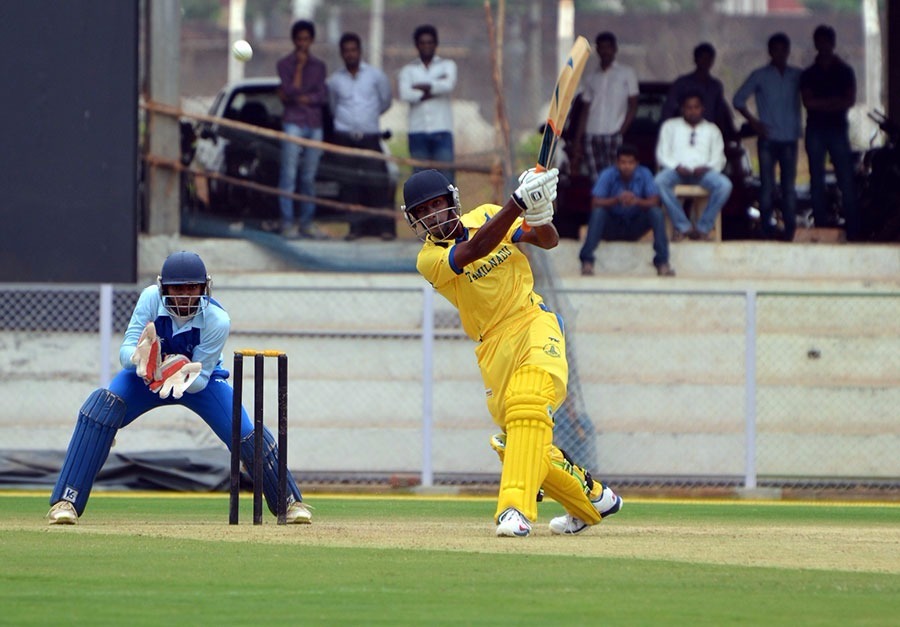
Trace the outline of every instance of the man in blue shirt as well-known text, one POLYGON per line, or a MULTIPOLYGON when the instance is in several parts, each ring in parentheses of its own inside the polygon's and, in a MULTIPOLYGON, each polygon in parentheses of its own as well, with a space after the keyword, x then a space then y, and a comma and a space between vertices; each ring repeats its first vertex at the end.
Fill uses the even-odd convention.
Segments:
POLYGON ((797 169, 798 141, 801 133, 800 93, 799 89, 801 70, 787 64, 790 51, 790 41, 786 34, 778 32, 768 39, 768 52, 771 59, 770 63, 753 71, 737 91, 733 99, 733 105, 747 120, 758 136, 758 153, 760 173, 760 191, 759 206, 764 237, 792 241, 796 227, 796 197, 795 182, 797 169), (781 204, 784 232, 780 234, 772 222, 773 198, 776 162, 780 170, 781 204), (750 96, 754 96, 758 117, 754 116, 746 106, 750 96))
POLYGON ((666 233, 664 216, 660 207, 660 196, 652 174, 648 168, 639 164, 637 149, 633 145, 624 144, 618 149, 615 165, 608 167, 601 172, 592 190, 592 210, 588 225, 588 231, 585 242, 579 254, 583 275, 594 275, 594 252, 601 239, 635 241, 652 229, 654 236, 653 246, 655 253, 653 262, 659 276, 674 276, 675 272, 669 264, 668 239, 666 233))

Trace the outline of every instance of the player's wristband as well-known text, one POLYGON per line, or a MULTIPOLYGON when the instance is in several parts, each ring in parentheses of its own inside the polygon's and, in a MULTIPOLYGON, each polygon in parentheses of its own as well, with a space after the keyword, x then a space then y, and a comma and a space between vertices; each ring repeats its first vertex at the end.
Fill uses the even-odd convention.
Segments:
POLYGON ((523 212, 527 210, 527 207, 524 202, 522 198, 515 192, 510 196, 515 203, 523 212))

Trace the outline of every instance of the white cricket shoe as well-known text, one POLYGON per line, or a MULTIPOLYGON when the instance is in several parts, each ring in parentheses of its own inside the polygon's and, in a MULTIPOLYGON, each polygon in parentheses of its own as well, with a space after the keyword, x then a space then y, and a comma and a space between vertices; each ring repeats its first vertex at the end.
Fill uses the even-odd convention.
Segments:
POLYGON ((496 532, 497 536, 502 537, 525 537, 529 535, 532 528, 531 524, 523 514, 514 508, 508 508, 499 516, 496 532))
MULTIPOLYGON (((577 517, 567 514, 552 519, 549 524, 550 531, 554 534, 560 535, 569 534, 578 534, 592 526, 577 517)), ((619 512, 623 504, 623 500, 608 487, 605 486, 599 498, 591 502, 600 515, 601 519, 619 512)))
POLYGON ((310 509, 305 503, 299 501, 295 501, 290 504, 286 512, 286 524, 310 524, 312 515, 310 509))
POLYGON ((78 515, 72 503, 65 501, 59 501, 53 505, 47 515, 50 525, 62 524, 69 525, 77 525, 78 515))

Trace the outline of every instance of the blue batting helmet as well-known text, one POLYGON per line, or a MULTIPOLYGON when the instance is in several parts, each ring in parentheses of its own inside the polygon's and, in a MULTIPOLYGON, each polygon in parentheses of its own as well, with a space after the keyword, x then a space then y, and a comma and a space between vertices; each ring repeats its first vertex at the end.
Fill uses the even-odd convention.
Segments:
POLYGON ((170 254, 164 262, 159 277, 160 282, 164 285, 191 284, 204 284, 209 279, 204 262, 196 253, 183 251, 170 254))
POLYGON ((190 318, 205 307, 209 300, 211 279, 207 273, 205 265, 200 256, 195 253, 186 251, 180 251, 169 255, 164 262, 160 273, 157 279, 158 288, 165 308, 172 315, 181 318, 190 318), (175 285, 199 285, 203 286, 200 297, 170 295, 166 287, 175 285), (191 299, 189 304, 185 305, 185 299, 191 299))
POLYGON ((437 197, 451 194, 454 188, 448 179, 438 170, 431 169, 414 173, 405 183, 403 188, 404 204, 404 210, 413 208, 437 197))
POLYGON ((404 203, 401 209, 405 214, 407 221, 420 239, 424 239, 429 234, 436 239, 444 239, 453 233, 461 213, 459 190, 439 171, 432 169, 415 172, 405 183, 403 189, 404 203), (448 202, 451 213, 438 223, 430 219, 433 214, 425 215, 416 215, 414 210, 421 205, 441 196, 448 196, 448 202))

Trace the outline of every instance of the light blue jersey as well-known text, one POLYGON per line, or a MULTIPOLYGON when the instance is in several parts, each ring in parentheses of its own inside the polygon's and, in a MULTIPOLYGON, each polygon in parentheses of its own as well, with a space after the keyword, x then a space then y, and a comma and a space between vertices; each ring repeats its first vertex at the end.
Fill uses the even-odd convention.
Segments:
POLYGON ((157 286, 150 286, 142 291, 127 327, 119 353, 120 364, 124 369, 134 371, 136 366, 131 363, 131 358, 146 324, 151 321, 155 322, 156 331, 161 343, 162 355, 180 354, 195 362, 202 363, 202 372, 185 392, 195 393, 205 389, 213 373, 227 379, 228 373, 222 366, 222 352, 230 331, 230 318, 222 306, 212 298, 195 316, 181 326, 165 308, 157 286))
MULTIPOLYGON (((106 389, 95 391, 82 406, 60 475, 50 499, 51 505, 63 500, 72 503, 79 516, 83 513, 96 477, 107 457, 116 432, 154 408, 177 405, 188 408, 202 419, 229 449, 231 444, 233 389, 227 381, 229 372, 223 368, 222 353, 230 331, 230 318, 222 306, 212 298, 189 320, 178 319, 164 307, 158 286, 152 285, 143 290, 134 309, 120 348, 119 357, 122 367, 106 389), (201 373, 180 398, 160 398, 138 374, 131 359, 145 326, 152 321, 155 325, 162 356, 180 354, 202 365, 201 373)), ((274 513, 277 500, 277 448, 271 432, 265 427, 264 491, 269 509, 274 513)), ((241 458, 247 468, 252 467, 253 443, 253 425, 246 411, 241 407, 241 458)), ((301 501, 302 497, 292 474, 288 472, 288 502, 301 501)))

